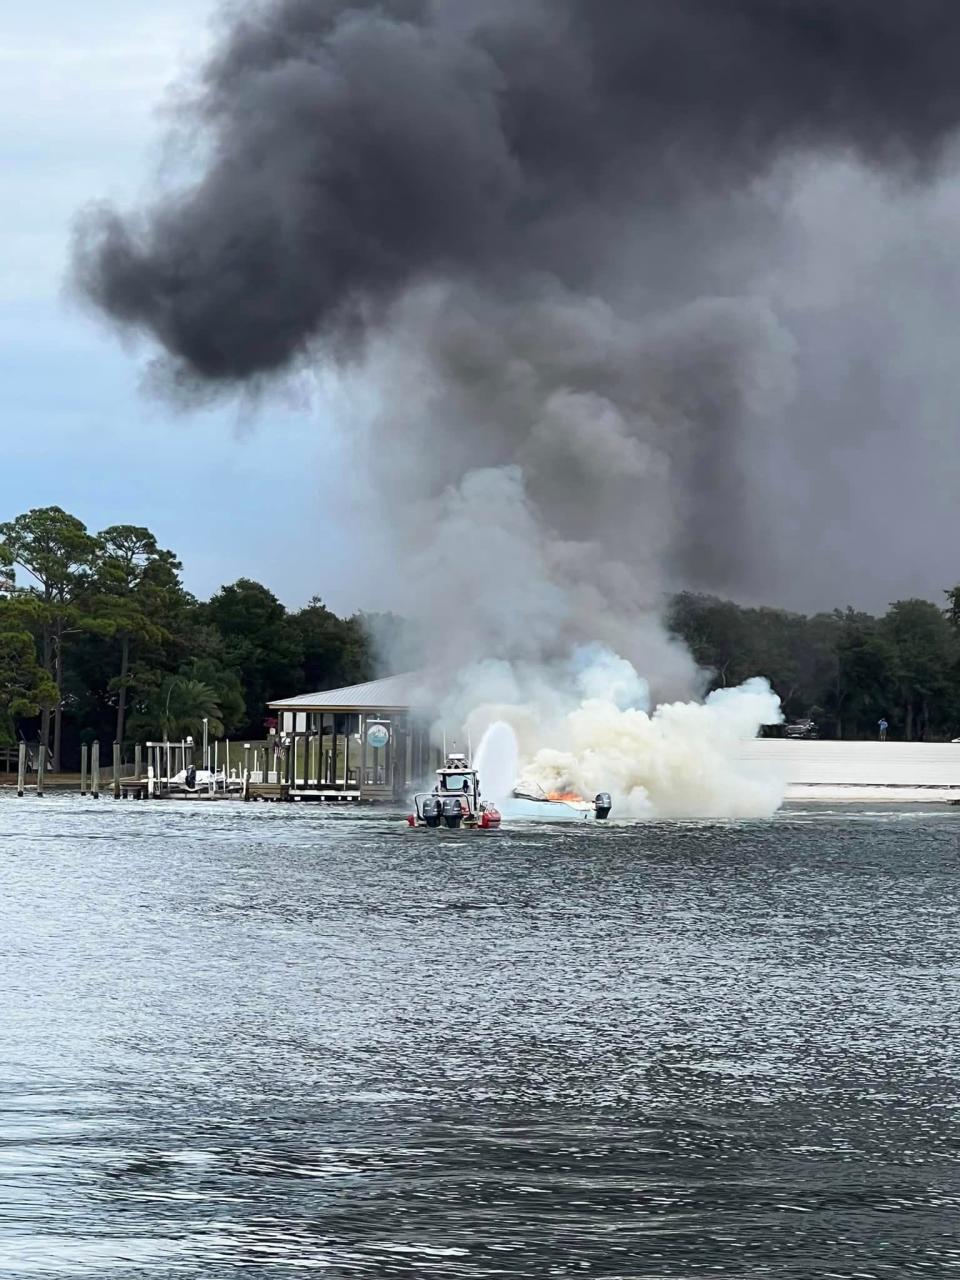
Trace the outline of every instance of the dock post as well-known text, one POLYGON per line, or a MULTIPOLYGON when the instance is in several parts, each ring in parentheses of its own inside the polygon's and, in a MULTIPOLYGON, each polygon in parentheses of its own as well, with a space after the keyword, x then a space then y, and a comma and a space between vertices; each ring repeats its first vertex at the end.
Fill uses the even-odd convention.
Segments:
POLYGON ((36 791, 37 797, 42 797, 44 793, 44 778, 46 766, 47 748, 45 744, 41 744, 39 748, 39 753, 37 777, 36 791))
POLYGON ((113 745, 112 773, 113 791, 113 798, 116 800, 120 798, 121 749, 119 742, 115 741, 113 745))
POLYGON ((229 790, 230 770, 230 746, 229 739, 224 739, 224 745, 225 757, 224 770, 225 790, 229 790))
POLYGON ((18 776, 17 791, 18 797, 23 797, 25 789, 26 757, 26 743, 22 739, 19 744, 18 761, 18 776))
POLYGON ((134 775, 137 780, 141 779, 142 771, 142 751, 141 744, 137 742, 134 748, 134 775))
POLYGON ((100 779, 100 745, 98 740, 95 740, 91 747, 91 793, 94 799, 99 799, 100 779))
POLYGON ((88 765, 88 756, 89 748, 87 743, 81 743, 81 750, 80 785, 80 795, 84 797, 87 793, 88 765))
POLYGON ((147 768, 147 799, 154 799, 155 789, 155 774, 153 765, 151 763, 147 768))

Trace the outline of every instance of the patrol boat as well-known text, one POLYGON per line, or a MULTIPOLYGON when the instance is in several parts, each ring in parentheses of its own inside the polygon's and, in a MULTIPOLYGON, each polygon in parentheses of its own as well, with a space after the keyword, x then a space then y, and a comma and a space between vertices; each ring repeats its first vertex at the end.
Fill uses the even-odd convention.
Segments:
POLYGON ((478 771, 470 766, 464 754, 450 753, 444 766, 437 770, 437 783, 431 792, 418 793, 414 796, 415 812, 407 817, 409 828, 498 831, 501 823, 501 815, 494 805, 481 799, 478 771))

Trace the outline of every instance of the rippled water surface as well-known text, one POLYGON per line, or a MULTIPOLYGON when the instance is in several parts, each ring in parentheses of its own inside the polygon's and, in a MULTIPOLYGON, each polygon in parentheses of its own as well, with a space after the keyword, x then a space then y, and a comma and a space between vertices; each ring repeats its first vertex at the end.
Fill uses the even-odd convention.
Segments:
POLYGON ((355 1276, 833 1277, 948 1276, 960 1270, 960 810, 867 813, 798 810, 758 824, 513 829, 496 836, 409 834, 384 816, 240 804, 156 805, 0 796, 0 1276, 216 1277, 355 1276))

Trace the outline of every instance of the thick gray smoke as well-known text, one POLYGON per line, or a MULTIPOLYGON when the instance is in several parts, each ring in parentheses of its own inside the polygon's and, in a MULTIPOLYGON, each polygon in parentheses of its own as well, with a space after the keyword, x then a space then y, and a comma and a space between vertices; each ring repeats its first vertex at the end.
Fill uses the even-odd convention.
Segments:
POLYGON ((92 216, 80 241, 80 274, 92 297, 114 317, 153 332, 171 354, 204 379, 244 379, 284 367, 316 335, 352 331, 416 278, 493 272, 496 287, 539 268, 588 291, 616 248, 601 235, 672 203, 702 202, 705 192, 747 182, 788 150, 857 149, 870 159, 916 168, 935 159, 960 112, 956 54, 960 46, 960 9, 949 0, 670 0, 519 0, 491 4, 468 0, 277 0, 239 6, 222 48, 210 64, 195 110, 209 142, 207 171, 195 185, 134 219, 103 210, 92 216))
POLYGON ((759 285, 779 248, 784 200, 771 193, 812 161, 876 168, 919 185, 938 169, 960 117, 960 4, 945 0, 276 0, 228 11, 220 44, 186 110, 202 143, 201 174, 137 214, 97 208, 83 216, 76 242, 76 274, 83 292, 110 318, 159 342, 179 387, 248 387, 325 356, 343 359, 380 393, 365 447, 384 494, 404 496, 390 511, 406 567, 429 595, 446 574, 488 568, 519 624, 474 617, 463 645, 531 658, 579 639, 601 639, 649 669, 652 646, 671 693, 683 683, 684 664, 652 624, 662 591, 678 583, 748 593, 769 585, 772 471, 791 462, 771 424, 788 421, 799 366, 795 335, 759 285), (451 556, 449 532, 459 530, 461 553, 451 556))

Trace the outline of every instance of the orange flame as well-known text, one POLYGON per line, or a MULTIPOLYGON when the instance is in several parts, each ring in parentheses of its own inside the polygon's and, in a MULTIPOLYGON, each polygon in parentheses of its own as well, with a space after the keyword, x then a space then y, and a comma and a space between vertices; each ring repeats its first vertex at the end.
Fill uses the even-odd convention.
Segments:
POLYGON ((576 793, 571 791, 564 792, 551 792, 547 793, 548 800, 553 801, 578 802, 582 802, 582 797, 576 793))

